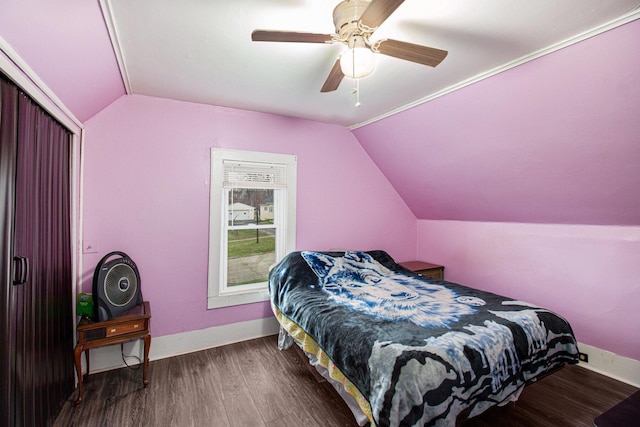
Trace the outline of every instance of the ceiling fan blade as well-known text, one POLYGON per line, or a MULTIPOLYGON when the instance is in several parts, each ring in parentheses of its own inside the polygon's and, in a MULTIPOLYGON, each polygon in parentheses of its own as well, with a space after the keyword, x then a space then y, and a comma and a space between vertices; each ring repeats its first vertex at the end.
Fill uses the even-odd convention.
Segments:
POLYGON ((301 32, 281 31, 257 30, 252 31, 252 41, 286 42, 320 43, 329 42, 333 40, 332 35, 327 34, 305 33, 301 32))
POLYGON ((340 62, 339 57, 335 63, 328 76, 324 84, 321 89, 321 92, 328 92, 335 91, 338 87, 344 77, 340 66, 340 62))
POLYGON ((377 28, 402 4, 404 0, 372 0, 368 7, 364 11, 360 19, 365 26, 372 28, 377 28))
POLYGON ((447 55, 447 51, 425 46, 389 39, 380 42, 377 48, 378 52, 383 54, 401 59, 434 67, 441 63, 447 55))

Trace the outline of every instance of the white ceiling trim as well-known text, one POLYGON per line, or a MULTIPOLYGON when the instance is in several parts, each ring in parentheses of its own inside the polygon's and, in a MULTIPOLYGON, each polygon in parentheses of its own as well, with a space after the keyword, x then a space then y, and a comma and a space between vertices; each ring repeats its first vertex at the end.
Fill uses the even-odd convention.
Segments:
POLYGON ((103 16, 111 42, 116 58, 120 72, 125 88, 127 94, 129 95, 133 93, 122 50, 115 24, 112 8, 109 0, 100 0, 100 4, 103 16))
POLYGON ((488 71, 475 76, 415 101, 363 122, 348 126, 348 130, 353 130, 394 115, 453 92, 480 81, 486 79, 523 64, 554 52, 589 38, 633 21, 640 18, 640 10, 636 10, 629 13, 600 26, 582 33, 563 41, 529 54, 488 71))

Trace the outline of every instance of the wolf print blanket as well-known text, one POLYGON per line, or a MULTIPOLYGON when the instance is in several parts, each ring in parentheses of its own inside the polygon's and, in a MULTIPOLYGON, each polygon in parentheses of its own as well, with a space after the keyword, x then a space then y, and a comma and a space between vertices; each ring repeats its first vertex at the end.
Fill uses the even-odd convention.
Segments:
POLYGON ((549 311, 526 303, 452 283, 419 276, 403 268, 383 251, 357 252, 318 252, 302 251, 289 254, 271 270, 269 283, 272 306, 283 326, 294 325, 330 359, 329 364, 343 375, 349 385, 348 391, 364 404, 373 426, 453 426, 461 411, 473 417, 493 405, 515 400, 526 383, 566 363, 577 363, 577 346, 571 327, 564 319, 549 311))

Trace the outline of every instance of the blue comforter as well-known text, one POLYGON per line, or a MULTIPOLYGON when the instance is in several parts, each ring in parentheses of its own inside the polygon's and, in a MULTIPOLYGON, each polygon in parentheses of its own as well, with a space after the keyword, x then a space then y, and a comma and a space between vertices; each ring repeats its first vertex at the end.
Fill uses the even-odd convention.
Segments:
POLYGON ((515 400, 526 383, 566 363, 577 363, 577 346, 572 330, 566 320, 547 310, 525 303, 452 283, 419 276, 401 267, 386 252, 318 252, 302 251, 289 254, 271 270, 269 281, 272 306, 279 320, 291 332, 292 325, 301 330, 309 342, 314 342, 329 359, 331 367, 344 376, 348 391, 356 398, 374 426, 394 426, 453 425, 461 411, 472 417, 493 405, 515 400))

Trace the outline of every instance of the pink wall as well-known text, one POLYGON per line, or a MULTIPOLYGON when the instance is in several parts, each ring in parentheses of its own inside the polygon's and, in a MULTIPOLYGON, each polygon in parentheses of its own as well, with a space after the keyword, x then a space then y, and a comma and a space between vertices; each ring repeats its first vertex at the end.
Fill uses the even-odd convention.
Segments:
POLYGON ((210 147, 219 147, 294 154, 298 155, 297 244, 299 249, 327 250, 332 248, 383 249, 399 260, 413 259, 415 252, 416 224, 415 217, 348 130, 341 127, 265 114, 138 96, 124 96, 86 123, 84 191, 84 240, 96 241, 100 253, 84 255, 84 291, 90 291, 93 270, 101 257, 110 251, 121 250, 130 255, 140 268, 143 297, 152 303, 152 333, 158 336, 267 317, 272 315, 267 303, 261 303, 207 311, 207 272, 210 147))
POLYGON ((382 120, 355 130, 354 134, 419 219, 537 223, 620 225, 640 225, 640 55, 640 23, 639 19, 382 120))
POLYGON ((418 225, 418 259, 445 265, 445 278, 449 280, 536 304, 553 310, 569 320, 579 342, 640 361, 640 227, 569 225, 555 225, 419 220, 418 225))

